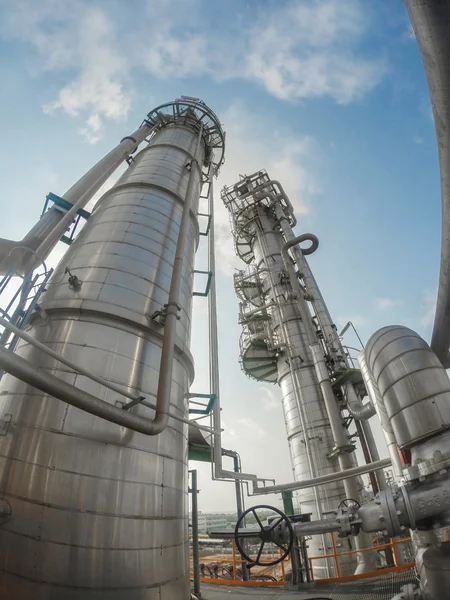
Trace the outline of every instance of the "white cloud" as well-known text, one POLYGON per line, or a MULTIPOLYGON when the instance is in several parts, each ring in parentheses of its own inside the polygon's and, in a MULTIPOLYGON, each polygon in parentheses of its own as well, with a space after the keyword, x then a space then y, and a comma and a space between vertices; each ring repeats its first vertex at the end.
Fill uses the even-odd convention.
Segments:
POLYGON ((414 143, 419 145, 423 143, 424 141, 423 137, 419 136, 420 135, 416 135, 413 137, 413 141, 414 143))
MULTIPOLYGON (((241 103, 234 103, 220 116, 226 125, 227 137, 227 157, 215 187, 215 196, 219 201, 221 187, 235 184, 239 174, 251 174, 265 167, 271 178, 281 182, 294 207, 297 216, 308 212, 312 198, 321 192, 314 174, 318 152, 318 146, 312 137, 293 135, 288 128, 281 127, 277 119, 248 110, 241 103)), ((217 263, 223 274, 229 275, 236 269, 242 269, 246 266, 235 254, 228 213, 222 202, 218 201, 215 205, 216 237, 218 242, 217 255, 217 263)))
POLYGON ((241 429, 252 436, 257 439, 262 439, 266 434, 265 430, 254 420, 248 417, 239 418, 237 422, 241 429))
POLYGON ((375 298, 374 303, 376 310, 381 311, 383 311, 391 309, 396 307, 402 304, 403 303, 399 300, 394 299, 387 297, 378 297, 380 298, 375 298))
POLYGON ((102 9, 81 0, 71 5, 69 11, 65 5, 54 0, 46 0, 36 3, 25 0, 17 0, 7 14, 7 18, 2 31, 3 36, 18 38, 34 48, 34 71, 59 71, 67 73, 66 82, 57 93, 56 98, 43 106, 44 112, 49 113, 60 110, 73 117, 85 118, 85 126, 80 129, 80 133, 91 143, 95 143, 102 135, 103 119, 120 119, 126 115, 131 104, 131 93, 123 91, 128 75, 128 65, 125 58, 126 54, 122 49, 116 35, 116 26, 102 9))
POLYGON ((346 104, 362 96, 378 84, 385 72, 387 66, 381 61, 363 57, 358 50, 358 45, 368 26, 363 4, 356 0, 306 0, 294 2, 289 2, 277 10, 260 16, 250 36, 250 51, 247 59, 246 70, 247 77, 262 83, 267 90, 275 96, 285 100, 326 96, 330 96, 339 103, 346 104))
POLYGON ((269 93, 282 100, 296 101, 305 98, 330 97, 338 103, 345 104, 361 97, 376 86, 386 71, 384 61, 364 55, 359 45, 370 25, 362 0, 296 0, 253 8, 239 6, 239 12, 231 6, 218 27, 211 24, 204 0, 161 0, 156 11, 153 3, 138 3, 139 10, 134 11, 132 27, 125 6, 112 3, 95 3, 82 0, 67 3, 54 0, 17 0, 7 8, 0 32, 3 37, 18 39, 33 48, 33 71, 59 71, 63 82, 55 98, 44 105, 46 112, 60 110, 86 121, 80 132, 92 144, 100 138, 104 119, 120 119, 128 113, 132 98, 130 85, 132 70, 144 69, 160 79, 208 76, 215 80, 242 79, 258 83, 269 93))
POLYGON ((276 409, 280 409, 280 404, 281 406, 279 395, 274 387, 269 388, 265 386, 260 386, 259 390, 261 394, 261 399, 264 410, 269 411, 276 409))

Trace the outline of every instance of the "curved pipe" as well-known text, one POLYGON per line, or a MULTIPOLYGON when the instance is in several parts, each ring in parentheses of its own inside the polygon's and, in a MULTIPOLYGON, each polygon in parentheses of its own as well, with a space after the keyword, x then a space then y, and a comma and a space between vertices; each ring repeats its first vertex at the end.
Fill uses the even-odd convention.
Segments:
POLYGON ((352 384, 348 382, 344 387, 346 393, 347 403, 346 407, 349 413, 354 419, 361 420, 367 420, 376 414, 376 410, 374 405, 370 401, 364 405, 356 393, 352 384))
POLYGON ((367 344, 365 350, 367 365, 377 385, 398 445, 402 449, 407 449, 426 439, 444 431, 450 427, 450 381, 439 359, 424 340, 415 332, 403 326, 389 326, 379 330, 372 335, 367 344))
POLYGON ((446 359, 450 344, 450 177, 450 3, 442 0, 404 0, 412 24, 421 54, 427 79, 434 118, 439 156, 442 206, 442 234, 440 276, 434 326, 430 345, 441 362, 446 359))
POLYGON ((147 419, 123 410, 71 385, 47 372, 39 371, 23 358, 0 346, 0 368, 17 378, 49 395, 96 416, 146 435, 155 435, 160 433, 159 423, 152 422, 147 419))

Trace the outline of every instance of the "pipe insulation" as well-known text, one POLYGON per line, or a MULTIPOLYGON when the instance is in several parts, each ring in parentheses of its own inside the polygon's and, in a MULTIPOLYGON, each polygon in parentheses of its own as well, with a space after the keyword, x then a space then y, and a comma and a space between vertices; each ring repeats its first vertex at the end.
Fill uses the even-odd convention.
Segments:
POLYGON ((443 432, 450 427, 450 381, 440 361, 428 345, 417 333, 403 326, 388 326, 379 330, 372 335, 365 348, 367 364, 378 388, 391 426, 399 448, 408 449, 421 441, 443 432))

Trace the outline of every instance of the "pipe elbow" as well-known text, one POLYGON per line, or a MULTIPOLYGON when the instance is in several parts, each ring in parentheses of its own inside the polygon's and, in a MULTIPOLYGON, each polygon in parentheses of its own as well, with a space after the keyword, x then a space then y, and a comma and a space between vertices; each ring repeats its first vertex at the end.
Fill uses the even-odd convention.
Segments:
POLYGON ((308 248, 300 248, 303 255, 306 256, 311 254, 315 252, 319 246, 319 242, 318 237, 313 234, 309 233, 305 233, 292 239, 285 243, 283 247, 283 251, 287 251, 292 247, 300 244, 306 241, 312 242, 308 248))
POLYGON ((410 448, 421 441, 438 434, 449 428, 450 420, 450 382, 446 372, 437 356, 424 340, 415 332, 403 326, 388 326, 379 330, 372 335, 365 348, 367 364, 378 388, 399 448, 410 448))

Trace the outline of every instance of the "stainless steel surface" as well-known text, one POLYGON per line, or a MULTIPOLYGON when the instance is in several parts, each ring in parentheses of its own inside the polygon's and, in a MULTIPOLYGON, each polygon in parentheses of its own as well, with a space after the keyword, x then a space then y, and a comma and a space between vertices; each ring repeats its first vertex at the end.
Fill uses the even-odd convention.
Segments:
MULTIPOLYGON (((110 423, 61 402, 7 375, 1 381, 0 419, 10 421, 4 436, 0 436, 0 494, 10 501, 14 516, 0 531, 0 588, 12 597, 88 599, 155 600, 187 599, 189 593, 187 485, 187 425, 171 420, 163 433, 152 438, 110 423)), ((193 364, 189 349, 194 254, 198 241, 197 205, 202 175, 196 164, 203 165, 205 148, 204 138, 193 158, 199 130, 186 124, 169 124, 156 133, 147 147, 138 154, 116 185, 103 196, 87 223, 55 271, 40 302, 41 310, 30 324, 30 335, 92 372, 154 402, 156 396, 164 328, 151 316, 167 302, 185 195, 191 193, 193 203, 186 240, 180 298, 180 319, 177 323, 170 411, 187 418, 187 393, 193 377, 193 364), (82 281, 81 289, 73 290, 68 286, 65 266, 82 281), (185 165, 192 160, 191 172, 185 165)), ((51 374, 120 409, 122 397, 70 369, 23 341, 16 352, 44 374, 51 374)), ((152 420, 155 410, 138 404, 128 414, 152 420)))
POLYGON ((113 383, 99 377, 87 369, 81 367, 50 348, 39 342, 32 336, 16 327, 12 324, 0 317, 0 325, 4 327, 6 331, 12 332, 20 338, 26 341, 71 369, 81 374, 86 376, 100 384, 120 394, 133 400, 141 398, 141 397, 130 393, 123 388, 113 383))
POLYGON ((399 326, 389 326, 381 329, 372 335, 365 348, 367 364, 378 387, 390 421, 399 448, 410 448, 422 440, 443 432, 450 426, 450 381, 442 365, 432 350, 418 334, 407 328, 399 326))
POLYGON ((368 368, 364 349, 358 356, 358 361, 366 389, 369 396, 376 409, 377 415, 380 421, 388 450, 391 459, 394 476, 398 478, 402 477, 402 465, 399 454, 397 444, 391 424, 382 398, 378 388, 368 368))
POLYGON ((391 463, 390 459, 386 458, 371 464, 353 467, 344 472, 331 473, 323 476, 316 477, 311 479, 288 483, 268 486, 258 486, 254 484, 253 489, 257 491, 260 494, 265 494, 276 493, 284 491, 292 491, 316 487, 356 476, 375 471, 378 469, 389 466, 391 463))
POLYGON ((45 259, 58 242, 76 216, 78 209, 83 208, 95 193, 126 158, 135 151, 138 146, 151 132, 151 127, 144 122, 135 132, 125 138, 72 186, 62 197, 74 206, 66 213, 56 206, 49 209, 23 239, 17 242, 9 240, 0 240, 0 276, 11 270, 18 274, 25 274, 33 269, 45 259))
MULTIPOLYGON (((298 278, 289 259, 288 250, 293 247, 299 248, 299 244, 308 239, 313 238, 311 248, 307 250, 300 250, 301 257, 300 274, 309 269, 304 255, 313 252, 318 246, 317 238, 310 234, 294 237, 289 225, 288 219, 282 213, 279 204, 275 209, 281 230, 287 240, 282 248, 282 256, 285 269, 289 276, 292 288, 295 292, 301 319, 306 331, 316 376, 326 410, 334 442, 333 452, 337 450, 339 467, 344 472, 352 467, 355 459, 347 453, 352 448, 349 442, 348 435, 343 426, 340 412, 332 386, 330 376, 323 349, 318 340, 318 336, 312 324, 309 311, 303 296, 298 278)), ((357 567, 355 573, 359 574, 374 569, 376 565, 376 552, 366 552, 357 554, 357 567)), ((345 367, 345 363, 340 360, 339 348, 341 348, 340 341, 338 345, 332 343, 332 337, 326 343, 326 347, 332 360, 332 369, 334 373, 337 368, 345 367)), ((344 479, 344 486, 346 497, 360 499, 361 483, 354 479, 344 479)), ((355 540, 356 549, 369 548, 371 540, 362 532, 355 540)), ((329 316, 326 306, 320 294, 322 310, 329 316)), ((349 391, 355 395, 351 383, 349 391)))
POLYGON ((427 583, 426 592, 426 596, 427 600, 447 600, 450 587, 450 541, 436 546, 432 546, 425 551, 423 555, 423 565, 425 570, 427 583))
POLYGON ((435 318, 431 342, 431 346, 441 361, 446 360, 450 343, 450 312, 448 308, 450 304, 450 115, 450 4, 443 0, 404 0, 420 51, 428 83, 435 124, 440 167, 441 194, 442 200, 442 240, 439 284, 435 318))
MULTIPOLYGON (((296 276, 291 259, 287 254, 289 248, 305 238, 296 239, 290 228, 294 221, 291 204, 284 193, 279 193, 279 184, 269 179, 264 170, 245 178, 223 192, 222 197, 230 213, 237 254, 247 263, 254 265, 255 274, 240 273, 235 279, 237 292, 244 303, 249 302, 259 309, 242 310, 245 335, 241 340, 242 365, 246 372, 257 379, 271 380, 276 375, 283 394, 283 407, 295 478, 301 481, 306 479, 311 485, 291 484, 267 487, 272 490, 311 487, 311 491, 300 495, 301 511, 313 513, 313 518, 320 518, 323 512, 336 507, 343 498, 359 496, 358 481, 354 479, 345 482, 345 488, 336 481, 346 476, 324 480, 327 485, 318 492, 314 482, 325 474, 334 475, 338 471, 347 473, 354 465, 354 458, 347 453, 353 449, 341 421, 338 405, 332 389, 323 349, 318 343, 318 337, 307 302, 308 297, 296 276), (261 295, 260 301, 255 301, 253 295, 243 291, 243 283, 250 280, 261 295)), ((309 551, 316 554, 328 545, 321 540, 313 537, 309 551)), ((254 484, 254 493, 268 493, 261 487, 254 484)), ((352 570, 350 558, 348 565, 343 565, 343 572, 352 570)), ((330 571, 331 565, 323 564, 318 567, 330 571)), ((312 239, 308 233, 305 239, 312 239)))
POLYGON ((309 252, 301 248, 300 244, 303 236, 296 238, 287 219, 281 219, 280 225, 286 239, 289 243, 289 248, 292 248, 292 252, 304 285, 306 295, 311 303, 321 329, 323 336, 324 342, 330 357, 333 369, 337 371, 344 370, 347 366, 344 350, 335 325, 332 319, 315 278, 305 257, 309 252))
MULTIPOLYGON (((299 308, 300 298, 292 299, 292 286, 283 282, 282 274, 285 269, 282 258, 282 249, 285 241, 281 233, 276 230, 276 215, 270 216, 261 208, 255 208, 257 219, 254 224, 255 234, 252 249, 257 269, 262 270, 261 278, 269 303, 272 299, 277 305, 269 311, 274 331, 283 344, 291 349, 291 357, 287 351, 280 352, 277 362, 278 370, 278 382, 282 391, 282 399, 288 439, 295 478, 299 481, 339 470, 339 463, 337 458, 331 460, 326 457, 336 445, 317 375, 307 328, 311 321, 307 318, 303 321, 299 308), (305 443, 307 437, 312 440, 312 452, 308 454, 305 443), (296 397, 296 388, 301 396, 300 402, 296 397)), ((299 496, 302 512, 312 513, 313 520, 320 519, 322 513, 337 506, 342 499, 346 497, 342 484, 333 484, 323 490, 323 495, 315 497, 313 488, 299 496)), ((317 536, 308 543, 310 555, 320 554, 324 549, 324 542, 317 536)), ((318 564, 314 570, 334 568, 323 561, 324 565, 318 564)), ((349 565, 349 572, 353 571, 353 566, 349 565)), ((346 573, 345 564, 342 571, 346 573)))
POLYGON ((344 391, 347 402, 347 409, 352 417, 358 420, 366 420, 375 415, 376 411, 375 407, 370 401, 364 405, 357 395, 351 382, 347 382, 344 387, 344 391))

